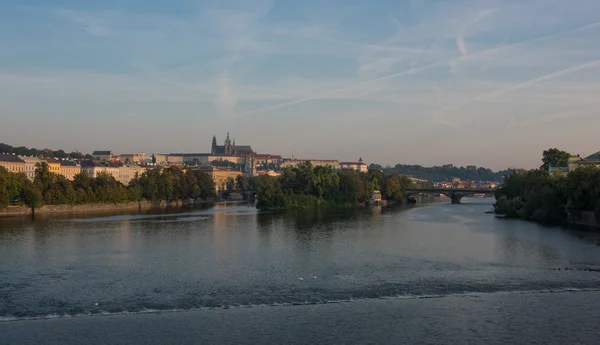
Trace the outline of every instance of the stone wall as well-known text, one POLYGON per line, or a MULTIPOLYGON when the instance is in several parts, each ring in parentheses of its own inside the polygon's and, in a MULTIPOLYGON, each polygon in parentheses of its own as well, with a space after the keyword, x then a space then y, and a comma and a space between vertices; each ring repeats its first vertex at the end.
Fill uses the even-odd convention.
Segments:
MULTIPOLYGON (((93 204, 71 205, 46 205, 36 209, 34 213, 54 213, 77 212, 106 211, 112 210, 133 209, 141 208, 144 209, 174 207, 179 207, 196 204, 206 203, 211 201, 187 199, 168 202, 167 201, 153 202, 145 201, 138 204, 138 202, 132 202, 117 204, 93 204)), ((0 216, 21 215, 27 215, 31 214, 31 208, 24 206, 9 206, 8 208, 0 209, 0 216)))

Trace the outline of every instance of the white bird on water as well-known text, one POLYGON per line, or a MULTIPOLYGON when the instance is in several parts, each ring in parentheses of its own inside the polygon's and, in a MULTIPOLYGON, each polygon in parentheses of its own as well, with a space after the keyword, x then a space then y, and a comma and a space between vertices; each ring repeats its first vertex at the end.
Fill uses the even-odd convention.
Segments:
POLYGON ((304 278, 299 278, 299 280, 304 280, 304 278))

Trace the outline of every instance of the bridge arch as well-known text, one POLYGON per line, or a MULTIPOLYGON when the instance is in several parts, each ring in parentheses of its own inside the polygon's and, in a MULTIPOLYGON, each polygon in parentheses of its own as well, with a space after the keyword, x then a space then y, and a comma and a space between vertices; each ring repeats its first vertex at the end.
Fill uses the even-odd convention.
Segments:
POLYGON ((411 189, 405 191, 405 198, 418 194, 439 194, 444 195, 450 198, 453 204, 460 204, 461 199, 466 196, 478 194, 490 194, 495 191, 492 189, 411 189))

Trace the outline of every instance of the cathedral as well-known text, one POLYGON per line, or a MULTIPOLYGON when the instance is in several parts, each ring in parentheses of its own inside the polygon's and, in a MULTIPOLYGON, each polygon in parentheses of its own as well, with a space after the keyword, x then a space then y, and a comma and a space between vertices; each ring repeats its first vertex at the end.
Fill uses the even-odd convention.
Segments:
POLYGON ((229 133, 228 131, 227 137, 223 145, 217 145, 216 136, 213 135, 212 143, 211 148, 211 154, 215 156, 250 156, 254 154, 254 153, 250 145, 236 145, 234 138, 232 142, 230 139, 229 133))

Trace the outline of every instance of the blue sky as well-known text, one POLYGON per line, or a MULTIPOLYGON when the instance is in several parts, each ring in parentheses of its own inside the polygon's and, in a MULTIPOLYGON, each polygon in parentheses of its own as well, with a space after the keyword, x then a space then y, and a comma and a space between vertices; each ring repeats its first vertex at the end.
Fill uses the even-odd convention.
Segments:
POLYGON ((201 1, 190 0, 170 1, 114 0, 94 1, 32 1, 0 0, 0 143, 88 151, 107 148, 116 152, 207 152, 214 133, 221 142, 229 130, 239 144, 251 144, 256 151, 309 158, 358 159, 385 164, 475 164, 495 168, 538 166, 542 150, 553 146, 584 155, 600 150, 597 135, 600 119, 600 1, 594 0, 360 1, 356 0, 302 1, 273 0, 201 1))

